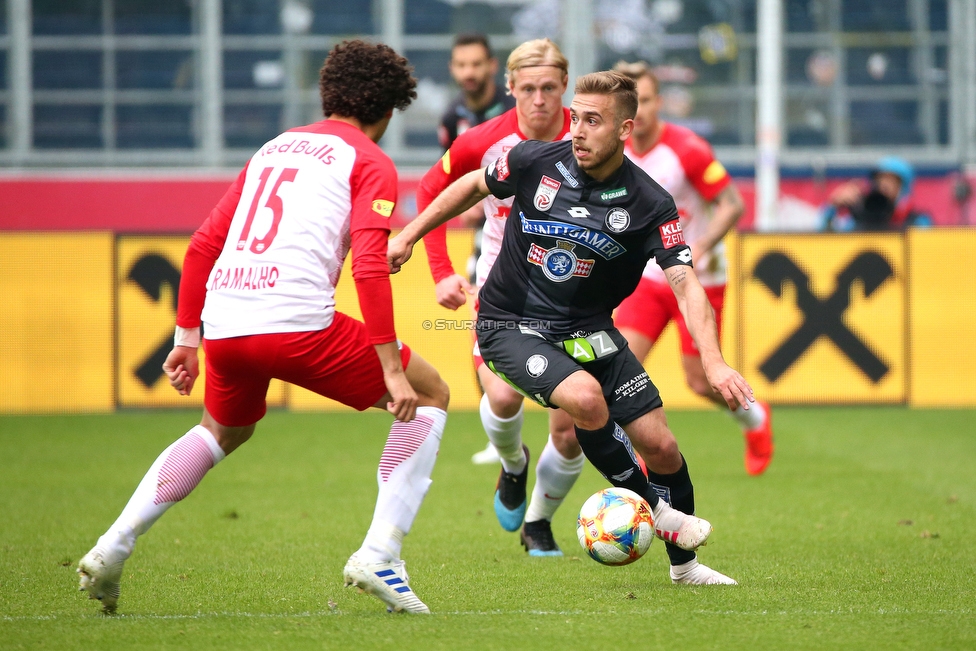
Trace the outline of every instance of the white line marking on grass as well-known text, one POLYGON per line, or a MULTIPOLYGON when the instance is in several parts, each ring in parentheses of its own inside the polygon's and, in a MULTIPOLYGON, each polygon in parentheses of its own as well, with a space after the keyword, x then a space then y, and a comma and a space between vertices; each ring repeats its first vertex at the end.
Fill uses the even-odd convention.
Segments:
MULTIPOLYGON (((791 617, 799 616, 852 615, 877 615, 890 616, 923 615, 970 616, 975 612, 971 609, 947 610, 913 610, 898 608, 881 608, 874 610, 853 609, 839 610, 780 610, 776 611, 694 610, 693 614, 709 616, 791 617)), ((170 620, 237 619, 309 619, 351 614, 338 609, 333 611, 286 613, 215 612, 188 614, 119 614, 103 617, 107 619, 130 620, 170 620)), ((489 611, 434 611, 434 616, 490 617, 520 615, 565 617, 573 616, 612 615, 633 616, 635 611, 596 610, 592 611, 493 610, 489 611)), ((0 621, 7 622, 30 621, 52 621, 93 617, 88 614, 73 615, 1 616, 0 621)), ((660 608, 638 611, 644 614, 660 614, 671 611, 660 608)))

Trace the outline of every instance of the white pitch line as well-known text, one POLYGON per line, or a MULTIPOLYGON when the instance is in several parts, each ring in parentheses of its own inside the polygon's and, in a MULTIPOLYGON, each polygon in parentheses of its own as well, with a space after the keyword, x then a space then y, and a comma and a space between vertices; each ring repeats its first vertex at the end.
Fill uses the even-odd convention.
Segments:
MULTIPOLYGON (((801 616, 873 615, 892 616, 919 615, 972 616, 973 609, 922 611, 894 608, 883 608, 875 610, 852 609, 846 610, 806 610, 778 611, 694 610, 693 614, 707 616, 792 617, 801 616)), ((195 620, 228 618, 251 619, 300 619, 321 618, 346 614, 340 609, 320 612, 282 613, 216 612, 188 614, 124 614, 107 616, 108 619, 129 620, 195 620)), ((434 612, 433 616, 488 617, 523 615, 551 617, 606 615, 635 615, 634 611, 619 612, 615 611, 553 611, 531 610, 494 610, 490 611, 454 611, 434 612)), ((1 616, 0 621, 8 622, 73 620, 92 617, 87 614, 68 615, 1 616)), ((636 614, 659 614, 670 611, 659 609, 638 610, 636 614)))

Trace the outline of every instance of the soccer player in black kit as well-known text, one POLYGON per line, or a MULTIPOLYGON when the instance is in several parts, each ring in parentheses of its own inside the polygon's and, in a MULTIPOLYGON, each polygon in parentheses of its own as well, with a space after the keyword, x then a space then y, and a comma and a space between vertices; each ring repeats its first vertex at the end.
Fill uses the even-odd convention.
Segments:
POLYGON ((522 142, 484 169, 458 179, 388 244, 388 256, 393 273, 411 256, 413 244, 428 231, 489 193, 499 197, 515 196, 499 257, 481 291, 477 332, 482 354, 490 369, 528 397, 547 407, 560 407, 573 417, 577 438, 588 460, 613 484, 643 494, 653 509, 656 535, 666 542, 674 584, 734 584, 735 580, 698 562, 695 551, 711 534, 711 524, 695 516, 694 493, 687 465, 667 424, 659 392, 612 323, 612 310, 636 287, 647 259, 654 257, 666 275, 701 354, 707 379, 732 408, 754 402, 751 386, 721 356, 712 309, 693 271, 691 250, 683 241, 673 198, 624 155, 624 143, 632 130, 637 101, 634 82, 617 72, 597 72, 578 78, 570 111, 572 142, 522 142), (635 449, 647 464, 647 476, 641 471, 635 449))

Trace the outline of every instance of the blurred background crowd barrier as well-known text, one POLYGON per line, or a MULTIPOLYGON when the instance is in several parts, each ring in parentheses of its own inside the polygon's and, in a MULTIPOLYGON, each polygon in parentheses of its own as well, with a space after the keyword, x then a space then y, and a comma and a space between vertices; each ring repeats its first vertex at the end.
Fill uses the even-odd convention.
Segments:
MULTIPOLYGON (((0 384, 0 413, 68 411, 200 403, 202 386, 190 400, 180 400, 159 376, 160 350, 170 344, 179 269, 189 234, 198 226, 255 149, 282 130, 319 119, 318 72, 326 52, 343 39, 359 37, 388 43, 411 59, 419 81, 417 102, 395 118, 381 144, 401 169, 401 193, 393 224, 398 227, 416 215, 414 192, 421 174, 442 155, 435 136, 438 117, 456 92, 447 65, 454 34, 475 30, 487 33, 500 60, 525 39, 549 36, 569 57, 571 76, 609 67, 620 59, 649 61, 662 83, 662 118, 689 127, 710 141, 742 191, 748 209, 730 243, 731 269, 724 344, 729 359, 740 366, 762 395, 780 403, 898 403, 916 406, 974 405, 976 395, 976 215, 976 0, 371 0, 0 0, 0 292, 6 307, 0 314, 0 367, 11 380, 0 384), (822 207, 838 183, 865 176, 880 158, 894 155, 915 167, 914 203, 937 228, 878 234, 818 234, 822 207), (778 200, 773 217, 757 218, 757 169, 770 166, 758 153, 761 97, 777 96, 776 157, 778 200), (770 47, 782 64, 772 83, 757 81, 770 47)), ((470 365, 470 313, 437 308, 427 267, 419 258, 394 280, 399 333, 442 371, 452 385, 454 407, 475 407, 478 398, 470 365)), ((647 363, 669 406, 700 406, 683 384, 671 332, 647 363)), ((270 402, 294 409, 331 407, 291 387, 275 386, 270 402)), ((449 242, 459 269, 470 251, 471 232, 455 229, 449 242)), ((341 310, 359 314, 349 277, 340 287, 341 310)))
MULTIPOLYGON (((949 227, 880 234, 736 234, 729 241, 731 277, 726 302, 723 343, 727 358, 747 376, 759 395, 777 404, 904 404, 916 407, 976 406, 976 288, 970 272, 948 273, 946 260, 971 259, 976 247, 976 228, 949 227)), ((108 232, 0 232, 0 292, 8 308, 0 312, 0 357, 6 381, 0 384, 0 413, 110 411, 120 408, 200 405, 204 383, 198 384, 191 399, 176 395, 161 372, 161 365, 172 344, 177 288, 188 235, 118 235, 108 232)), ((472 345, 471 313, 465 306, 455 313, 437 306, 424 252, 419 246, 417 256, 393 280, 397 334, 437 367, 452 388, 452 409, 476 409, 479 399, 469 359, 472 345)), ((673 325, 645 363, 670 407, 707 407, 684 386, 673 325)), ((268 404, 299 410, 345 409, 298 388, 274 383, 268 404)), ((472 233, 458 228, 449 233, 449 248, 456 267, 462 268, 471 249, 472 233)), ((337 296, 339 310, 359 317, 358 302, 348 268, 337 296)))
POLYGON ((455 92, 447 67, 453 35, 470 30, 488 33, 500 62, 522 40, 546 36, 557 40, 569 59, 571 76, 609 67, 620 59, 649 61, 662 81, 662 118, 689 126, 716 146, 720 159, 738 176, 750 176, 756 160, 758 90, 781 99, 781 165, 796 173, 821 179, 868 166, 883 155, 902 155, 925 174, 956 174, 976 161, 976 0, 365 0, 0 0, 0 164, 15 169, 124 166, 194 168, 239 167, 258 146, 284 129, 319 119, 318 71, 327 51, 343 38, 360 37, 386 42, 412 60, 420 83, 417 102, 395 120, 382 144, 400 167, 428 167, 437 157, 436 122, 455 92), (781 65, 777 83, 758 89, 756 64, 772 42, 781 65))

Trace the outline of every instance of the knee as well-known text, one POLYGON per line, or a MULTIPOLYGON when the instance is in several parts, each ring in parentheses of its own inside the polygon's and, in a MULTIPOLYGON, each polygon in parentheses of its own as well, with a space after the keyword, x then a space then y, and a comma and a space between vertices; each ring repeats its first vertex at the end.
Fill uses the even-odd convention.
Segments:
POLYGON ((550 434, 554 443, 558 447, 560 443, 570 439, 575 440, 576 436, 574 423, 572 418, 566 415, 557 419, 550 419, 550 434))
POLYGON ((554 448, 566 459, 575 459, 582 451, 577 439, 575 429, 571 420, 569 429, 562 428, 551 432, 552 443, 554 448))
POLYGON ((575 421, 581 428, 589 430, 596 430, 603 427, 609 419, 609 413, 605 399, 601 391, 589 389, 582 391, 577 397, 576 403, 577 411, 575 421))
POLYGON ((490 407, 493 414, 500 418, 507 419, 516 416, 521 408, 523 403, 523 396, 515 391, 506 384, 494 384, 490 389, 486 390, 490 407))
POLYGON ((447 383, 438 375, 437 380, 431 388, 431 395, 429 396, 433 406, 446 411, 448 407, 450 399, 450 389, 447 383))

